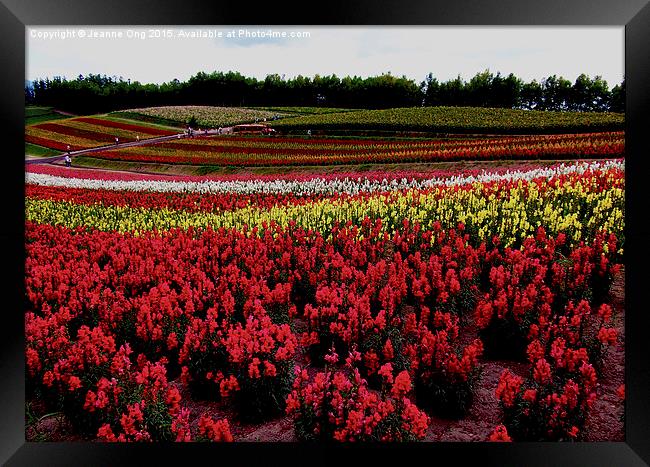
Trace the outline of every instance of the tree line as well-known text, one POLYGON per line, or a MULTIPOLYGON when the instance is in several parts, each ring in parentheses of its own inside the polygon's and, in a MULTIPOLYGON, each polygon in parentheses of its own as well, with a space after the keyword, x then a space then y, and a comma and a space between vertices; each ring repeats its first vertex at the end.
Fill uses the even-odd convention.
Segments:
POLYGON ((175 80, 160 84, 147 84, 99 74, 79 75, 74 81, 59 77, 35 80, 25 85, 25 99, 27 104, 49 106, 74 113, 87 114, 141 107, 172 105, 250 106, 314 106, 371 109, 425 106, 473 106, 528 109, 535 110, 607 111, 624 112, 626 80, 610 89, 606 81, 599 76, 591 78, 583 73, 573 82, 555 75, 536 81, 526 82, 512 74, 505 76, 485 70, 466 81, 460 77, 441 82, 430 73, 420 84, 410 78, 393 76, 389 73, 365 78, 354 76, 339 77, 335 75, 307 77, 301 76, 287 79, 277 74, 267 75, 263 80, 244 76, 237 72, 199 72, 186 81, 175 80))

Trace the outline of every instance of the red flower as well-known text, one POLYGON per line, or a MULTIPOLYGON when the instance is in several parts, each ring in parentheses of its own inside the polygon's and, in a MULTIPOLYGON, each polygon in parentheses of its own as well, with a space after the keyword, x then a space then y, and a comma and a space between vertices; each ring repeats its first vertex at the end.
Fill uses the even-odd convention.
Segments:
POLYGON ((523 382, 522 378, 513 374, 508 370, 505 370, 501 375, 496 391, 496 397, 503 403, 505 407, 511 407, 513 404, 523 382))
POLYGON ((338 355, 335 351, 334 347, 332 347, 329 352, 324 358, 327 363, 331 365, 335 365, 338 361, 339 359, 338 355))
POLYGON ((76 376, 71 376, 68 382, 68 387, 71 392, 75 391, 81 387, 81 380, 76 376))
POLYGON ((393 382, 393 370, 392 365, 391 363, 387 363, 383 365, 379 369, 378 373, 382 378, 384 382, 388 384, 392 384, 393 382))
POLYGON ((383 353, 384 357, 387 361, 391 361, 394 357, 394 351, 392 343, 390 339, 387 339, 383 349, 383 353))
POLYGON ((265 360, 264 363, 264 376, 269 377, 275 377, 277 373, 276 366, 272 363, 269 361, 265 360))
POLYGON ((248 369, 248 373, 249 377, 253 379, 257 379, 260 378, 261 374, 259 368, 261 361, 257 358, 253 358, 252 362, 249 364, 248 369))
POLYGON ((219 442, 232 442, 233 439, 228 421, 225 419, 219 420, 215 422, 212 418, 204 415, 199 419, 199 434, 210 441, 219 442))
POLYGON ((488 440, 492 442, 513 442, 509 435, 505 426, 503 425, 498 425, 489 437, 488 440))
POLYGON ((540 384, 546 384, 550 382, 551 378, 551 370, 550 366, 546 360, 543 358, 536 361, 533 373, 534 380, 540 384))
POLYGON ((400 398, 411 390, 411 380, 408 372, 404 370, 398 374, 395 378, 394 384, 392 390, 392 395, 396 398, 400 398))

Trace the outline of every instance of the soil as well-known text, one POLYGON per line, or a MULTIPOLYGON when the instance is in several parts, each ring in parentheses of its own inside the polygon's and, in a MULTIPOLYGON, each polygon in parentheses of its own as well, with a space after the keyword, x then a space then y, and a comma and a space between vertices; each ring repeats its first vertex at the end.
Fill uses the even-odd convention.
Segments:
POLYGON ((625 317, 624 298, 625 270, 621 267, 621 272, 615 277, 610 292, 610 298, 609 303, 614 307, 614 321, 618 334, 618 342, 615 348, 610 348, 604 359, 602 373, 599 379, 597 390, 597 398, 586 422, 583 435, 585 441, 625 441, 624 418, 624 404, 617 394, 617 390, 625 381, 625 317))
POLYGON ((29 410, 33 417, 26 417, 25 424, 25 440, 39 442, 47 441, 62 442, 83 441, 83 438, 75 433, 70 423, 61 412, 51 413, 46 412, 43 402, 37 399, 29 402, 29 410))
MULTIPOLYGON (((618 345, 606 354, 597 392, 598 396, 585 424, 582 440, 591 442, 602 441, 624 441, 623 403, 617 395, 617 390, 624 382, 624 295, 625 273, 623 268, 615 278, 610 293, 610 301, 615 311, 614 320, 619 336, 618 345)), ((483 360, 481 373, 477 382, 474 398, 467 415, 459 420, 446 419, 430 415, 431 422, 424 440, 429 441, 485 441, 497 425, 501 423, 501 411, 495 393, 500 375, 506 369, 521 376, 526 376, 529 370, 527 363, 503 360, 483 360)), ((190 410, 190 422, 195 425, 202 415, 206 414, 216 419, 228 418, 235 441, 250 442, 288 442, 297 441, 294 432, 292 418, 284 416, 262 423, 255 424, 241 423, 232 409, 224 402, 199 401, 192 400, 187 390, 177 380, 173 382, 181 392, 184 407, 190 410)), ((31 441, 77 441, 82 439, 72 433, 64 416, 57 414, 31 424, 26 430, 26 440, 31 441)), ((465 345, 476 337, 477 331, 474 326, 465 326, 458 339, 465 345)), ((34 403, 31 408, 36 417, 43 416, 43 408, 34 403)), ((307 358, 301 353, 297 362, 301 367, 308 364, 307 358)), ((310 365, 307 370, 313 374, 320 369, 310 365)), ((304 325, 303 321, 297 320, 297 325, 304 325)))

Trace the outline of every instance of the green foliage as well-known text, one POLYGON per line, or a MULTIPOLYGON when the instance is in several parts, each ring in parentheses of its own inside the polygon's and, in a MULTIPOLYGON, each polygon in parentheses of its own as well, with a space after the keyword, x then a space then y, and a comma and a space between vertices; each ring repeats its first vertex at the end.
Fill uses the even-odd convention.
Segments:
POLYGON ((252 109, 272 112, 289 116, 320 114, 324 114, 346 112, 354 111, 359 109, 336 108, 332 107, 283 107, 249 107, 252 109))
POLYGON ((66 116, 56 112, 53 108, 49 107, 30 106, 26 106, 25 111, 25 125, 28 125, 40 123, 67 118, 66 116))
POLYGON ((441 83, 431 74, 420 84, 404 76, 396 77, 390 73, 362 78, 358 76, 339 77, 335 75, 307 77, 301 75, 288 79, 274 73, 260 80, 244 76, 237 72, 200 72, 184 82, 176 80, 160 84, 145 84, 120 78, 90 74, 70 81, 59 77, 38 80, 28 83, 25 88, 26 103, 55 107, 81 114, 90 114, 138 107, 173 106, 193 104, 221 107, 264 107, 275 110, 284 107, 290 107, 289 113, 302 115, 335 111, 354 108, 375 109, 427 106, 477 106, 511 108, 533 108, 543 110, 562 110, 571 109, 604 111, 609 110, 620 111, 624 86, 609 90, 606 83, 598 76, 592 79, 582 75, 574 83, 554 75, 539 82, 526 83, 512 74, 506 76, 486 70, 477 74, 467 82, 460 77, 441 83))
POLYGON ((421 379, 417 379, 415 385, 415 390, 418 406, 439 416, 452 419, 459 419, 466 415, 470 407, 473 400, 473 390, 477 375, 473 375, 471 379, 467 381, 454 383, 440 383, 433 380, 425 381, 421 379))
POLYGON ((305 116, 283 119, 270 124, 283 131, 298 131, 310 128, 316 130, 363 130, 424 131, 440 133, 548 133, 619 130, 624 128, 624 118, 622 114, 597 112, 586 112, 534 111, 477 107, 425 107, 421 108, 400 108, 380 110, 365 110, 352 112, 305 116))
POLYGON ((25 142, 25 155, 44 157, 54 156, 55 155, 59 155, 60 151, 47 148, 29 143, 25 142))
POLYGON ((195 129, 198 127, 198 122, 196 116, 192 114, 189 118, 187 118, 186 122, 189 127, 195 129))

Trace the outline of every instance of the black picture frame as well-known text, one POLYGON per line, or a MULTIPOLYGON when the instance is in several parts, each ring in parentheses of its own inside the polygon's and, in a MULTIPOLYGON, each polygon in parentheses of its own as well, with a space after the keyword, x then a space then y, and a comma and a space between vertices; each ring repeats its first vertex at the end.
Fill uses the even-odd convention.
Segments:
POLYGON ((551 466, 572 465, 605 466, 638 466, 650 464, 650 360, 645 341, 648 327, 644 288, 647 276, 649 230, 644 223, 650 183, 643 183, 649 157, 646 142, 650 104, 650 5, 647 0, 482 0, 435 0, 412 2, 357 1, 353 4, 340 2, 288 5, 242 2, 225 4, 200 0, 171 1, 95 0, 0 0, 0 65, 0 119, 4 145, 3 216, 0 233, 3 250, 2 311, 0 350, 0 461, 10 466, 29 465, 134 465, 142 463, 180 465, 204 462, 238 465, 346 463, 361 454, 368 464, 374 461, 410 463, 423 462, 440 465, 501 465, 551 466), (117 445, 101 443, 25 443, 24 420, 24 255, 24 168, 17 154, 24 142, 25 26, 52 25, 203 25, 207 24, 264 25, 556 25, 625 25, 626 129, 626 222, 625 230, 626 304, 626 402, 625 443, 423 443, 405 446, 344 446, 299 444, 171 445, 117 445))

